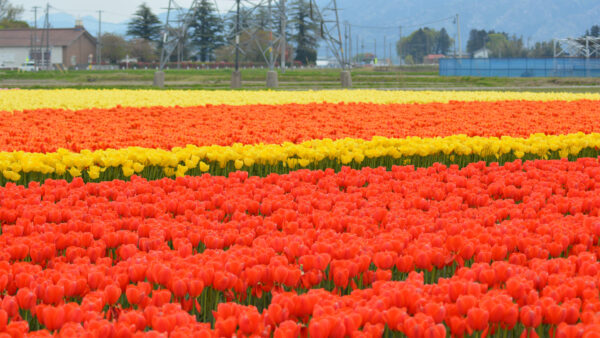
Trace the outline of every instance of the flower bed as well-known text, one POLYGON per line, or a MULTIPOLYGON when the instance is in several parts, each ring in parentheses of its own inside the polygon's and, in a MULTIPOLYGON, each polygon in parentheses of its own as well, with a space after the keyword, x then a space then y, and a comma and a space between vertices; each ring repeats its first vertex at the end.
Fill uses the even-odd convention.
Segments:
POLYGON ((600 135, 597 125, 600 96, 592 94, 469 92, 399 92, 361 91, 271 92, 75 90, 22 90, 0 92, 0 300, 0 336, 213 337, 247 336, 274 337, 486 337, 596 337, 600 335, 600 135))
POLYGON ((65 334, 93 330, 136 332, 149 328, 161 332, 202 332, 219 336, 303 332, 322 338, 340 330, 346 334, 378 334, 395 331, 411 336, 473 333, 504 334, 534 330, 538 333, 595 331, 600 307, 598 244, 600 238, 599 197, 600 162, 594 158, 575 161, 514 161, 503 166, 475 163, 462 169, 440 165, 418 169, 409 166, 384 169, 302 171, 259 179, 238 171, 226 178, 208 176, 148 181, 141 179, 86 184, 80 179, 1 188, 2 251, 0 289, 4 294, 0 319, 10 318, 9 331, 44 328, 65 334))

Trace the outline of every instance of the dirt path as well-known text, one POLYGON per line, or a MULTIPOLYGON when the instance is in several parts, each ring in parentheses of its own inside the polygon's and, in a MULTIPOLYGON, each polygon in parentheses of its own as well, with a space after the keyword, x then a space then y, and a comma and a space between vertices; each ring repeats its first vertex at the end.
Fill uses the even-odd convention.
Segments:
MULTIPOLYGON (((484 87, 475 85, 471 86, 457 86, 450 82, 444 82, 430 83, 421 81, 408 83, 408 85, 401 86, 397 83, 385 81, 354 81, 355 88, 370 88, 382 90, 418 90, 422 91, 429 90, 457 90, 461 91, 470 90, 488 90, 513 91, 534 90, 555 91, 584 90, 589 89, 595 92, 600 92, 600 85, 546 85, 537 85, 503 86, 489 86, 484 87)), ((71 81, 48 79, 21 79, 17 80, 9 79, 0 81, 0 87, 18 87, 22 88, 33 87, 75 87, 79 86, 90 87, 98 86, 105 87, 113 86, 118 87, 146 87, 151 88, 152 82, 139 80, 115 81, 117 80, 88 82, 80 81, 75 82, 71 81)), ((338 81, 303 81, 299 82, 280 80, 280 88, 285 89, 311 89, 334 88, 339 85, 338 81)), ((186 88, 196 88, 200 87, 213 88, 228 88, 230 82, 226 79, 218 80, 192 81, 166 81, 167 86, 186 88)), ((264 86, 266 81, 246 80, 242 84, 256 89, 264 86)), ((414 76, 418 78, 427 76, 414 76)))

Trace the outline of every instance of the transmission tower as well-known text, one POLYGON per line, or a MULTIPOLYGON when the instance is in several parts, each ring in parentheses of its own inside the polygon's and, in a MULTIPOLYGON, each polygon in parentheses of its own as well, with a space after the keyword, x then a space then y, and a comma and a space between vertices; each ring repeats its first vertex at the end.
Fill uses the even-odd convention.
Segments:
POLYGON ((321 8, 318 7, 316 0, 310 0, 313 19, 319 23, 321 32, 320 37, 326 42, 327 46, 336 59, 344 70, 349 68, 349 63, 345 55, 343 44, 338 8, 336 0, 330 0, 327 5, 321 8))
MULTIPOLYGON (((239 20, 245 24, 239 26, 240 33, 244 35, 244 43, 239 46, 239 52, 245 55, 250 50, 246 50, 255 45, 260 52, 266 65, 270 70, 274 70, 274 66, 281 53, 285 48, 284 44, 285 40, 286 16, 285 0, 258 0, 256 1, 246 0, 241 1, 243 8, 239 13, 239 20), (263 17, 264 21, 253 20, 252 16, 262 10, 266 11, 266 17, 263 17), (276 30, 274 10, 278 10, 278 15, 281 30, 276 30)), ((237 15, 231 9, 228 15, 237 15)), ((281 59, 282 63, 285 59, 281 59)))
POLYGON ((177 50, 178 60, 178 64, 179 66, 182 59, 188 29, 194 19, 194 11, 199 2, 198 0, 193 0, 189 8, 185 8, 181 6, 174 0, 169 0, 167 11, 167 16, 162 35, 162 43, 160 65, 160 70, 163 70, 166 64, 175 50, 177 50))
POLYGON ((596 56, 596 57, 600 57, 600 37, 587 36, 580 38, 572 38, 554 39, 554 57, 583 57, 588 58, 596 56))
MULTIPOLYGON (((280 59, 281 72, 285 70, 287 43, 286 31, 287 25, 287 15, 286 0, 243 0, 235 1, 232 7, 226 11, 220 11, 216 0, 214 0, 216 11, 224 25, 228 16, 235 16, 235 23, 240 22, 245 24, 236 25, 234 36, 230 36, 225 45, 230 47, 231 52, 238 55, 236 65, 239 65, 239 54, 245 56, 248 49, 254 45, 260 50, 265 63, 273 75, 277 60, 280 59), (259 23, 251 18, 259 10, 267 10, 266 22, 259 23), (277 17, 273 14, 273 10, 277 10, 277 17), (279 28, 275 23, 277 19, 279 28), (242 36, 244 41, 239 41, 242 36)), ((200 1, 194 0, 189 9, 179 6, 175 0, 169 0, 167 11, 167 18, 163 29, 160 68, 161 72, 176 49, 181 56, 181 51, 187 37, 187 31, 194 19, 193 11, 200 1)), ((327 6, 320 9, 315 0, 309 0, 311 14, 311 18, 320 24, 321 30, 321 39, 325 41, 333 54, 344 69, 348 68, 349 60, 345 58, 345 53, 343 48, 337 4, 336 0, 331 0, 327 6)), ((163 81, 164 83, 164 73, 162 73, 163 81)))

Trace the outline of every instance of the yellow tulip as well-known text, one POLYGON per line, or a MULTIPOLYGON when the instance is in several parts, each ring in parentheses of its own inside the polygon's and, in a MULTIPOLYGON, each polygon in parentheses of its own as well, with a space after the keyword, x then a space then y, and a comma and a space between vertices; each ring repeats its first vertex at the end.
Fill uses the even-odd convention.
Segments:
POLYGON ((208 172, 210 168, 210 166, 202 161, 201 161, 199 165, 199 169, 203 172, 208 172))
MULTIPOLYGON (((235 160, 235 161, 234 165, 237 170, 239 170, 243 167, 244 163, 244 161, 240 160, 235 160)), ((224 168, 224 166, 221 167, 224 168)))
POLYGON ((123 174, 125 177, 129 177, 133 175, 134 173, 134 169, 130 166, 123 166, 122 169, 123 174))
POLYGON ((162 167, 168 176, 184 175, 189 168, 199 168, 203 172, 209 171, 209 162, 224 169, 228 164, 233 166, 238 170, 255 165, 274 165, 284 164, 289 168, 306 167, 326 159, 342 164, 361 163, 367 158, 374 159, 385 157, 400 159, 417 155, 423 157, 444 155, 449 157, 459 155, 474 155, 482 157, 497 157, 510 153, 521 159, 528 153, 542 159, 557 151, 561 157, 580 154, 583 149, 600 148, 600 133, 589 134, 577 133, 566 135, 533 135, 528 138, 519 138, 505 137, 500 138, 472 137, 457 135, 440 138, 422 138, 412 137, 401 139, 378 137, 368 140, 346 138, 337 140, 313 140, 297 144, 292 143, 222 146, 189 146, 169 150, 135 147, 93 151, 85 150, 78 153, 61 150, 53 153, 0 152, 0 171, 12 173, 35 173, 65 175, 67 168, 72 177, 80 176, 82 170, 86 170, 92 179, 97 177, 108 168, 120 168, 126 177, 142 172, 146 164, 162 167))
POLYGON ((70 175, 73 177, 77 177, 81 176, 81 171, 78 169, 74 167, 73 167, 68 170, 70 175))
POLYGON ((91 179, 98 179, 100 175, 100 167, 96 166, 91 166, 88 170, 88 174, 91 179))
POLYGON ((91 108, 111 108, 119 105, 125 107, 172 106, 194 106, 210 104, 246 105, 251 104, 280 104, 297 103, 301 104, 325 102, 333 103, 344 102, 363 102, 380 104, 401 103, 419 103, 459 101, 481 101, 522 100, 537 101, 560 100, 568 101, 585 99, 600 100, 600 93, 548 93, 526 92, 472 91, 407 91, 345 90, 301 91, 288 92, 284 91, 252 91, 234 92, 230 91, 176 90, 72 89, 40 89, 38 90, 17 90, 4 92, 0 101, 0 111, 12 112, 27 109, 52 108, 80 109, 91 108))

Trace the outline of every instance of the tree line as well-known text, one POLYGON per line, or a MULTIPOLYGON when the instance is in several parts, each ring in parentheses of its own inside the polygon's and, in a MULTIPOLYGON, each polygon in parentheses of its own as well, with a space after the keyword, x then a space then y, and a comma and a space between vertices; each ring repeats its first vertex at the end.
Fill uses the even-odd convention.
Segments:
MULTIPOLYGON (((227 13, 223 21, 214 6, 214 2, 210 0, 201 0, 191 11, 192 20, 182 45, 174 54, 171 61, 175 61, 179 55, 183 60, 206 61, 230 61, 234 58, 235 24, 235 13, 227 13)), ((164 24, 146 3, 142 3, 128 22, 126 34, 104 33, 101 38, 103 62, 116 63, 128 56, 142 62, 154 62, 159 59, 162 45, 162 33, 164 24)), ((322 29, 313 16, 313 9, 309 0, 291 0, 286 14, 287 22, 286 63, 297 62, 304 64, 312 64, 316 63, 318 42, 322 29)), ((240 41, 242 51, 241 62, 265 63, 264 53, 273 53, 269 48, 269 43, 272 39, 271 30, 279 32, 282 24, 278 6, 273 6, 270 19, 267 8, 261 7, 255 10, 242 7, 240 24, 241 28, 240 41)), ((23 6, 11 4, 9 0, 0 0, 0 29, 17 28, 28 28, 28 24, 20 19, 24 11, 23 6)), ((279 51, 279 45, 275 42, 273 50, 279 51)))
POLYGON ((448 54, 452 45, 454 44, 454 40, 449 36, 445 28, 438 30, 432 28, 426 27, 424 28, 420 28, 406 37, 403 37, 397 44, 397 53, 403 58, 407 64, 420 63, 426 55, 433 54, 448 54))
MULTIPOLYGON (((175 62, 179 55, 183 60, 208 61, 233 61, 235 53, 234 47, 235 35, 235 13, 227 13, 224 22, 214 6, 212 0, 202 0, 192 10, 192 21, 183 43, 170 60, 175 62)), ((162 42, 162 32, 164 25, 146 3, 142 3, 129 21, 125 36, 111 33, 103 34, 100 40, 103 47, 102 54, 106 62, 117 63, 127 55, 142 62, 154 62, 158 60, 162 42)), ((297 62, 304 64, 314 64, 317 57, 318 40, 323 34, 323 25, 313 17, 313 9, 309 0, 291 0, 287 14, 287 48, 285 52, 286 63, 297 62)), ((240 19, 241 33, 239 37, 242 62, 262 63, 273 53, 279 50, 278 42, 273 43, 273 49, 268 49, 272 40, 271 29, 279 33, 282 23, 278 6, 273 6, 270 17, 267 9, 263 7, 254 10, 242 7, 240 19)), ((482 29, 472 29, 469 33, 466 51, 471 55, 485 47, 489 57, 551 57, 555 54, 553 40, 538 42, 530 46, 524 43, 522 36, 482 29)), ((426 27, 416 30, 396 43, 397 54, 408 64, 423 62, 423 58, 430 54, 452 55, 456 53, 455 40, 451 38, 445 28, 438 30, 426 27)), ((24 11, 23 6, 11 4, 9 0, 0 0, 0 29, 19 28, 29 28, 27 23, 20 19, 24 11)), ((600 37, 600 25, 592 25, 583 36, 600 37)))
MULTIPOLYGON (((469 34, 466 51, 470 56, 486 47, 488 57, 497 58, 514 58, 518 57, 539 58, 554 57, 554 44, 553 40, 538 42, 529 46, 523 42, 523 36, 510 35, 505 32, 497 32, 493 30, 477 29, 472 29, 469 34)), ((421 63, 424 57, 430 54, 436 54, 453 55, 456 51, 454 39, 450 38, 448 34, 444 28, 438 30, 426 27, 414 31, 409 35, 401 39, 396 46, 398 55, 402 57, 407 64, 417 63, 421 63)), ((600 37, 600 25, 594 25, 588 29, 580 39, 583 41, 584 36, 600 37)))
MULTIPOLYGON (((179 57, 184 60, 206 61, 232 61, 235 55, 236 13, 228 13, 222 21, 211 0, 201 0, 192 11, 192 20, 183 42, 173 53, 170 61, 174 61, 179 57)), ((158 61, 162 38, 161 34, 163 25, 157 17, 146 4, 141 4, 129 22, 126 37, 113 34, 102 35, 103 54, 109 62, 117 62, 127 55, 143 62, 158 61)), ((261 7, 255 10, 242 7, 240 15, 240 45, 242 62, 265 63, 265 55, 279 50, 279 45, 275 42, 273 50, 269 50, 269 43, 272 39, 271 30, 279 32, 282 24, 278 7, 273 6, 270 19, 267 8, 261 7)), ((314 64, 317 58, 318 36, 318 25, 312 16, 310 2, 306 0, 293 0, 290 4, 288 13, 286 62, 299 62, 303 64, 314 64)))

